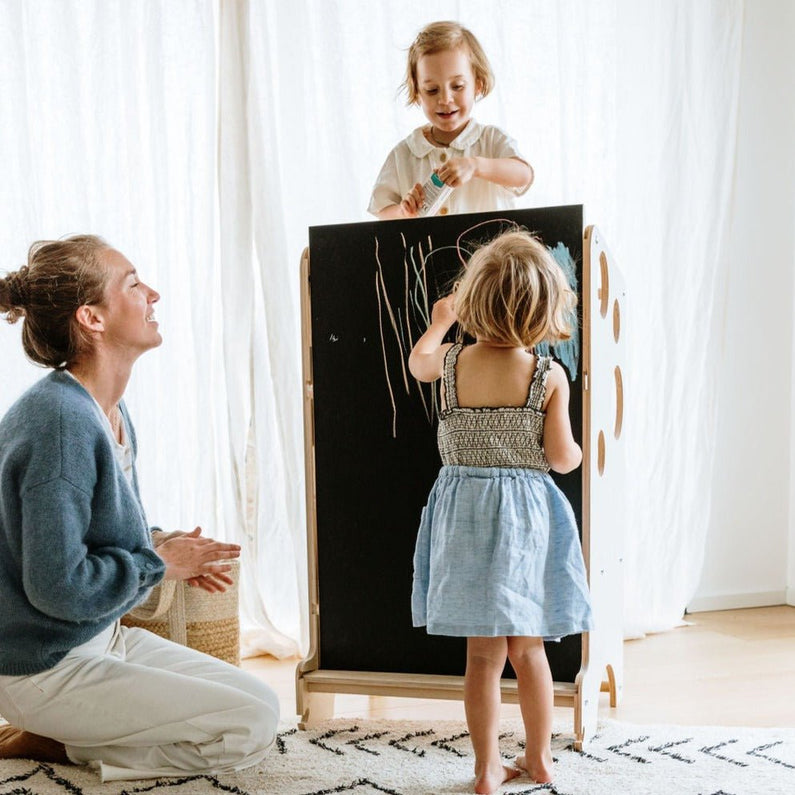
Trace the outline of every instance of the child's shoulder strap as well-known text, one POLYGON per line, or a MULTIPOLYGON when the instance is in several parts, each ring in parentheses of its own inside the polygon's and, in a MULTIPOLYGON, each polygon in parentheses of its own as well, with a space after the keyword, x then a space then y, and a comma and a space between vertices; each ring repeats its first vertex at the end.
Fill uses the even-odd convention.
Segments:
POLYGON ((549 372, 551 368, 552 360, 552 356, 542 356, 536 355, 536 364, 535 371, 531 380, 526 407, 532 408, 538 411, 542 411, 546 392, 546 383, 549 372))
POLYGON ((456 364, 458 356, 463 346, 463 343, 455 343, 447 351, 444 358, 443 374, 445 393, 445 403, 447 409, 458 408, 455 373, 456 364))

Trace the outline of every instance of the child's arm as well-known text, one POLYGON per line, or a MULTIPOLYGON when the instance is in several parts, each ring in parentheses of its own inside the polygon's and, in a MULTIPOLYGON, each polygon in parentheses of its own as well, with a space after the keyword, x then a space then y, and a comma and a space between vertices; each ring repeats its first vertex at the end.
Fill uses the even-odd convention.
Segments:
POLYGON ((520 189, 527 188, 533 183, 534 173, 531 166, 518 158, 513 157, 501 158, 492 158, 477 156, 452 158, 437 170, 438 177, 452 187, 458 187, 476 177, 507 187, 520 189))
POLYGON ((403 198, 400 204, 392 204, 385 207, 376 214, 380 220, 386 220, 408 218, 416 217, 424 201, 424 191, 421 184, 417 183, 403 198))
POLYGON ((544 427, 544 449, 547 460, 554 471, 563 474, 576 469, 582 461, 582 450, 573 437, 569 413, 569 382, 563 369, 557 362, 553 362, 547 378, 547 388, 546 417, 544 427))
POLYGON ((431 324, 412 349, 408 362, 410 371, 417 380, 425 382, 433 382, 443 375, 444 357, 451 344, 442 344, 444 337, 457 319, 453 307, 453 296, 452 294, 435 302, 432 311, 431 324))

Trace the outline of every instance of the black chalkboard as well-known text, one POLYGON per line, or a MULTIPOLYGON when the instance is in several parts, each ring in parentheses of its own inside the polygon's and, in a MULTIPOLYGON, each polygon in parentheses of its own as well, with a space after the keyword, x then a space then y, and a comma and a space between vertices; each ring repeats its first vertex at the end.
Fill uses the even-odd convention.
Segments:
MULTIPOLYGON (((413 550, 421 509, 441 465, 436 446, 436 385, 418 385, 404 365, 413 343, 426 328, 429 309, 438 296, 446 293, 468 250, 515 224, 534 232, 551 248, 569 254, 574 264, 571 279, 581 286, 583 214, 581 205, 566 206, 406 220, 312 227, 309 231, 309 279, 312 379, 314 387, 314 425, 320 668, 332 670, 462 675, 465 667, 465 639, 432 636, 412 627, 410 607, 413 550)), ((578 634, 546 646, 555 682, 574 682, 581 665, 582 639, 578 634)), ((574 360, 570 349, 567 356, 572 381, 571 414, 575 439, 582 441, 581 355, 574 360)), ((573 506, 580 528, 582 511, 582 476, 581 469, 556 479, 573 506)))

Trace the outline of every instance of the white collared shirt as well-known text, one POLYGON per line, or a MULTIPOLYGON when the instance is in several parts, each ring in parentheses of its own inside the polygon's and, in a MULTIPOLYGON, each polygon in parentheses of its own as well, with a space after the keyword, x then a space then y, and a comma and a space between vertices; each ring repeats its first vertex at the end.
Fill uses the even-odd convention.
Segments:
MULTIPOLYGON (((428 141, 423 132, 427 125, 416 129, 390 152, 377 178, 368 209, 374 215, 387 206, 400 203, 403 197, 417 183, 423 184, 432 173, 450 158, 459 157, 517 158, 526 163, 526 159, 520 154, 516 142, 497 127, 480 124, 473 118, 459 135, 446 147, 437 147, 428 141)), ((509 188, 478 178, 474 178, 461 187, 454 189, 438 214, 477 212, 508 209, 514 208, 516 197, 524 194, 529 186, 509 188)))

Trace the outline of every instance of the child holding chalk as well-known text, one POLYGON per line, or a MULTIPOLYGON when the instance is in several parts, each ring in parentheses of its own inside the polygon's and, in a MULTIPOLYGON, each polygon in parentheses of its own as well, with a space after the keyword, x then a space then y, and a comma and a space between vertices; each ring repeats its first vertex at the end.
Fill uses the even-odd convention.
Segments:
POLYGON ((521 771, 503 765, 498 746, 501 674, 507 657, 515 670, 526 737, 526 753, 515 761, 538 784, 552 780, 551 729, 553 710, 553 683, 543 641, 589 630, 592 625, 590 598, 573 509, 547 472, 568 472, 580 465, 583 453, 573 437, 568 411, 569 384, 563 368, 550 358, 531 353, 537 343, 569 338, 568 316, 576 301, 563 273, 544 245, 525 231, 504 232, 473 254, 454 293, 434 303, 430 325, 408 357, 411 374, 424 383, 442 379, 438 442, 443 465, 422 513, 415 552, 412 600, 413 623, 431 634, 467 637, 464 705, 475 756, 475 793, 491 793, 521 771), (454 322, 477 341, 467 346, 442 342, 454 322))
POLYGON ((456 22, 443 21, 430 24, 420 32, 410 48, 404 86, 408 96, 408 104, 419 104, 430 124, 416 129, 389 153, 376 182, 367 211, 381 219, 406 218, 419 215, 426 197, 423 185, 435 172, 440 182, 455 189, 439 210, 439 214, 511 209, 516 197, 524 194, 533 181, 533 169, 519 152, 515 141, 495 126, 480 125, 471 115, 476 100, 485 97, 493 87, 494 77, 483 49, 473 34, 456 22))

